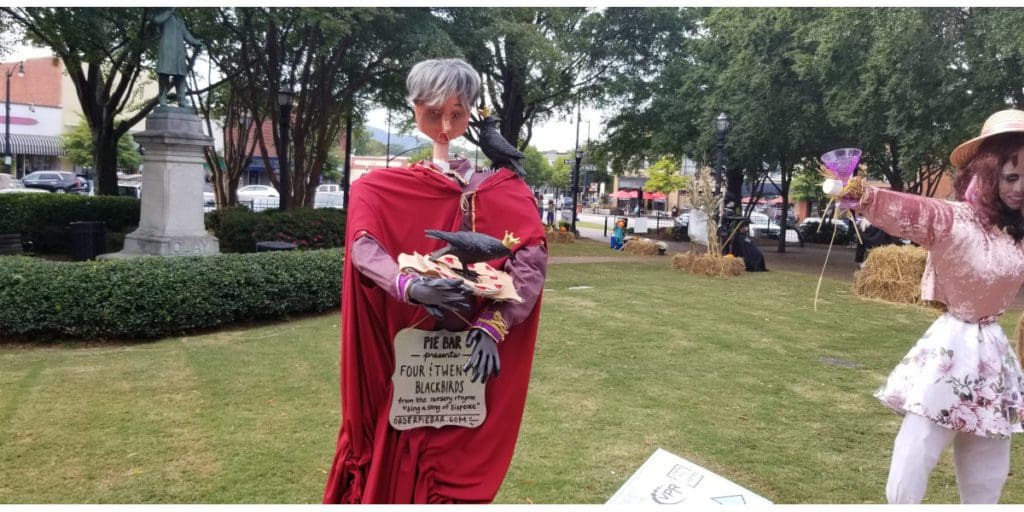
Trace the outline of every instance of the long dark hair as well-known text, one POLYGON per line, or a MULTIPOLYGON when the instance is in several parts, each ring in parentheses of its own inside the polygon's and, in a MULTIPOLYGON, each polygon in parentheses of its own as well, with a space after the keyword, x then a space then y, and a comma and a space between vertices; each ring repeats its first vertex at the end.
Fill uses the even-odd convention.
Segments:
POLYGON ((1011 162, 1015 167, 1018 163, 1017 158, 1020 150, 1024 145, 1024 133, 1017 132, 995 135, 983 141, 974 157, 962 168, 957 173, 954 183, 954 188, 958 200, 966 200, 966 192, 972 178, 976 179, 975 187, 977 194, 972 203, 983 225, 990 227, 995 226, 1012 236, 1018 244, 1024 237, 1024 216, 1020 210, 1010 209, 1001 199, 999 193, 1000 171, 1007 162, 1011 162))

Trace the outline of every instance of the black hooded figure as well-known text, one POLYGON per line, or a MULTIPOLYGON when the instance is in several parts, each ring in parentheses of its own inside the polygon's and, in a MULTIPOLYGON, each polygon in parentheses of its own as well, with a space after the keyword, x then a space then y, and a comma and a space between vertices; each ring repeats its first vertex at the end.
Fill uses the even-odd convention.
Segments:
POLYGON ((764 257, 760 249, 753 244, 749 236, 749 229, 747 219, 739 220, 739 226, 729 243, 723 246, 723 254, 731 254, 736 257, 743 259, 746 271, 750 272, 767 271, 764 257))

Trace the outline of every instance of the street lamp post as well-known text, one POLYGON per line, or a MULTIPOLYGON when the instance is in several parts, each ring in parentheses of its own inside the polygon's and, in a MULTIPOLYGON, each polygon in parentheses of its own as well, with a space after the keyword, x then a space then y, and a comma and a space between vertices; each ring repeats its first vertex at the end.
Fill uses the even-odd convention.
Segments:
POLYGON ((579 134, 581 118, 580 103, 577 100, 577 119, 575 149, 575 163, 572 174, 571 193, 571 205, 572 209, 571 214, 571 228, 573 235, 577 234, 576 226, 577 216, 577 196, 578 196, 580 164, 584 153, 579 144, 579 134))
POLYGON ((577 208, 577 198, 579 194, 579 178, 581 161, 584 155, 584 150, 577 148, 575 151, 575 163, 573 173, 573 182, 571 187, 572 199, 572 219, 571 228, 573 233, 576 234, 577 208))
POLYGON ((726 137, 730 129, 730 118, 722 111, 714 121, 714 126, 717 137, 717 151, 716 164, 715 187, 714 194, 717 196, 721 195, 721 186, 723 178, 724 168, 724 152, 726 137))
POLYGON ((290 80, 284 80, 281 85, 278 95, 278 101, 280 109, 280 136, 281 146, 278 152, 280 187, 280 194, 279 209, 283 211, 287 209, 290 197, 290 174, 288 168, 288 141, 292 103, 292 99, 294 94, 290 80))
MULTIPOLYGON (((4 158, 5 172, 10 174, 12 162, 12 155, 10 139, 10 91, 11 77, 15 72, 14 68, 10 67, 5 71, 6 77, 5 117, 5 154, 4 158)), ((17 72, 19 78, 24 76, 24 68, 23 61, 18 63, 17 72)))

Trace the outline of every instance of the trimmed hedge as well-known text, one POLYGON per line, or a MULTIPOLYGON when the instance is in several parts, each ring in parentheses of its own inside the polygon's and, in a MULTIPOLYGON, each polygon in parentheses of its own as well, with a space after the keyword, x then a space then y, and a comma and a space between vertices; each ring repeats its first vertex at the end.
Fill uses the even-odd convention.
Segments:
POLYGON ((214 233, 220 241, 220 250, 225 253, 234 252, 255 252, 257 241, 281 241, 294 243, 301 249, 317 249, 343 246, 345 233, 345 214, 343 210, 328 208, 300 208, 286 211, 272 210, 253 212, 243 207, 236 207, 212 211, 206 214, 206 227, 214 233))
POLYGON ((25 257, 0 257, 0 340, 24 339, 45 340, 56 337, 145 339, 185 333, 238 321, 277 318, 290 314, 323 311, 339 306, 344 253, 342 249, 185 257, 152 257, 71 263, 43 261, 25 257))
POLYGON ((69 223, 80 221, 105 221, 108 234, 130 232, 140 223, 140 201, 136 198, 108 196, 82 196, 71 194, 15 194, 0 194, 0 233, 21 233, 23 240, 33 240, 36 251, 48 253, 68 253, 70 249, 69 223))
POLYGON ((78 221, 106 221, 108 231, 126 232, 139 224, 140 214, 140 201, 136 198, 108 196, 83 196, 71 194, 15 194, 0 194, 0 233, 28 233, 44 231, 49 228, 66 228, 68 223, 78 221))

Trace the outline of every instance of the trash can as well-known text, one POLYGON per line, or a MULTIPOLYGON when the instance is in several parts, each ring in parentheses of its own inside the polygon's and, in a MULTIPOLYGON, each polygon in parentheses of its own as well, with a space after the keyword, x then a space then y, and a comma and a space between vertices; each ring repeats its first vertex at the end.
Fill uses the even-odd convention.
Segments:
POLYGON ((104 222, 69 222, 71 237, 71 256, 74 261, 83 261, 93 259, 104 252, 106 247, 106 228, 104 222))
POLYGON ((287 251, 295 250, 298 246, 293 243, 278 241, 264 241, 262 242, 257 242, 256 247, 256 252, 287 251))

